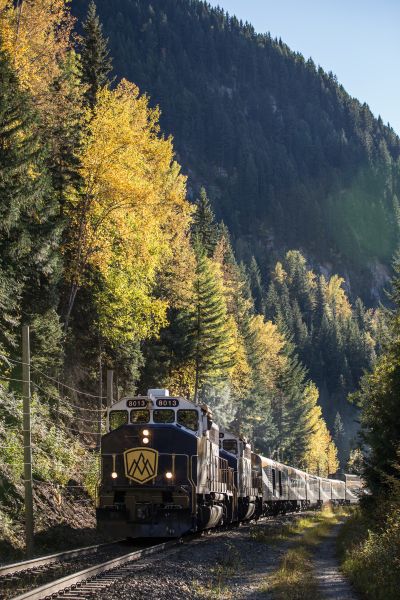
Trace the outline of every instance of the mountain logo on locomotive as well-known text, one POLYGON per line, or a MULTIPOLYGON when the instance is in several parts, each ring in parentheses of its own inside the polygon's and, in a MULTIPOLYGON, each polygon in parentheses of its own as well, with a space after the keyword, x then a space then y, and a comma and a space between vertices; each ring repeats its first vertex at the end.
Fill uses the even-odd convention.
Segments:
POLYGON ((153 479, 157 476, 158 468, 158 452, 152 449, 139 447, 137 448, 130 449, 124 452, 125 475, 129 479, 140 484, 143 484, 153 479))

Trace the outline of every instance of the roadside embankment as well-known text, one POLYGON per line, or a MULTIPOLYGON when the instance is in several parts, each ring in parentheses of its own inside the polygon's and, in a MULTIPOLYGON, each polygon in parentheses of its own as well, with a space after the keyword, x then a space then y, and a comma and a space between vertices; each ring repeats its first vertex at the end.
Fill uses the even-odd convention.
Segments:
POLYGON ((379 512, 357 508, 343 526, 338 538, 338 548, 343 571, 356 588, 362 598, 368 600, 398 600, 400 591, 400 507, 393 506, 386 512, 384 508, 379 512))

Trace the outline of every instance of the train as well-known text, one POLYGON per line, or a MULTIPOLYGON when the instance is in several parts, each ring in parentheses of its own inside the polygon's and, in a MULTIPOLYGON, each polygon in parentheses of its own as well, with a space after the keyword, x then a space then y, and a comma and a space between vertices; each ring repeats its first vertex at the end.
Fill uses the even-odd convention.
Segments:
POLYGON ((343 480, 320 477, 282 463, 254 452, 249 441, 217 425, 208 406, 196 404, 182 397, 171 397, 167 389, 149 389, 146 396, 124 397, 107 409, 107 432, 101 438, 101 476, 97 491, 96 508, 97 526, 100 531, 115 536, 134 538, 171 538, 224 525, 256 520, 262 516, 316 507, 328 502, 335 504, 351 504, 357 502, 362 489, 360 477, 348 475, 343 480))

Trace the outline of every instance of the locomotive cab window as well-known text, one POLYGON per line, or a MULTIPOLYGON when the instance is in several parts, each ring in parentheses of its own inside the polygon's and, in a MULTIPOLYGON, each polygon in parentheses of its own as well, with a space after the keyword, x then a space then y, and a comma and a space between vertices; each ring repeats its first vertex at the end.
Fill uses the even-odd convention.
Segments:
POLYGON ((150 411, 145 409, 135 409, 137 410, 132 410, 130 414, 130 419, 131 423, 149 423, 150 419, 150 411))
POLYGON ((198 412, 195 410, 177 410, 177 423, 193 431, 198 431, 198 412))
POLYGON ((114 410, 116 411, 111 411, 109 415, 109 420, 110 430, 114 430, 128 423, 128 412, 124 410, 114 410))
POLYGON ((173 410, 167 409, 161 409, 159 410, 157 409, 153 411, 153 419, 154 423, 174 423, 175 421, 175 414, 173 410))
POLYGON ((238 451, 237 445, 237 441, 228 439, 229 440, 223 440, 223 449, 230 453, 235 454, 237 455, 238 451))

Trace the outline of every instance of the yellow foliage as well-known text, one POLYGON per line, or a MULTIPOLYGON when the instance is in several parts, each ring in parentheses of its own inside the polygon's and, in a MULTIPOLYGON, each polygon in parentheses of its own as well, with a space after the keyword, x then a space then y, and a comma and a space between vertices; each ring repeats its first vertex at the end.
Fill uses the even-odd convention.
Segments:
POLYGON ((319 395, 318 390, 312 381, 307 387, 305 391, 307 401, 311 407, 308 418, 309 420, 308 425, 312 432, 310 436, 309 445, 303 460, 304 466, 312 473, 322 476, 327 476, 336 472, 340 466, 337 457, 337 449, 332 439, 322 415, 322 408, 317 404, 319 395))
POLYGON ((314 272, 310 270, 308 270, 306 274, 307 283, 310 290, 315 290, 317 287, 316 276, 314 272))
POLYGON ((276 325, 269 321, 265 321, 263 315, 257 315, 252 318, 250 325, 251 332, 254 337, 254 343, 256 355, 257 369, 258 375, 264 388, 269 389, 273 389, 276 383, 278 377, 286 363, 287 359, 283 352, 286 342, 285 338, 279 331, 276 325))
POLYGON ((283 284, 286 278, 287 278, 287 274, 283 267, 281 262, 278 261, 275 266, 272 276, 274 280, 281 284, 283 284))
POLYGON ((166 386, 173 395, 179 395, 188 398, 193 398, 195 385, 194 380, 195 365, 193 359, 171 370, 166 381, 166 386))
POLYGON ((68 207, 71 235, 67 249, 70 258, 67 274, 68 279, 76 289, 85 281, 88 267, 96 269, 102 276, 105 289, 97 292, 96 298, 100 316, 100 331, 110 339, 141 339, 157 332, 164 323, 167 301, 155 299, 152 293, 160 267, 177 260, 180 242, 187 235, 191 210, 185 198, 185 180, 173 158, 172 140, 159 137, 158 110, 149 108, 147 96, 140 96, 137 86, 123 80, 115 90, 104 89, 99 92, 94 114, 88 110, 85 116, 86 127, 79 156, 83 183, 81 196, 71 200, 68 207))
POLYGON ((345 292, 342 286, 345 282, 345 280, 337 275, 333 275, 329 280, 326 286, 326 297, 327 303, 331 310, 333 317, 351 318, 352 314, 352 309, 345 292))
POLYGON ((30 91, 39 107, 44 103, 48 106, 48 96, 52 83, 60 76, 60 65, 65 59, 68 51, 71 47, 71 33, 74 21, 70 14, 68 0, 21 0, 17 5, 11 0, 0 0, 0 31, 3 48, 7 51, 13 62, 14 67, 23 88, 30 91))

